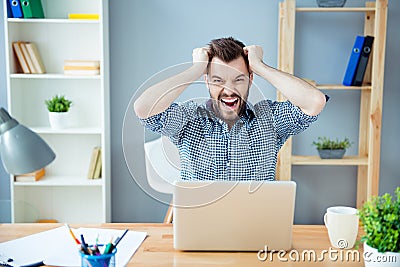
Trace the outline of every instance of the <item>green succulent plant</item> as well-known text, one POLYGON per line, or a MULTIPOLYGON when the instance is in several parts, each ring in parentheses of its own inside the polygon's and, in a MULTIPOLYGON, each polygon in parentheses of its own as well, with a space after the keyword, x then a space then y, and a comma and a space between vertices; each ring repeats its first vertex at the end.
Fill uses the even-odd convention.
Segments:
POLYGON ((45 99, 45 103, 49 112, 68 112, 73 102, 65 98, 65 96, 62 96, 56 95, 50 99, 46 100, 45 99))
POLYGON ((337 149, 345 149, 350 147, 351 145, 350 140, 347 138, 342 139, 344 140, 337 140, 339 139, 333 140, 326 137, 318 137, 317 141, 313 141, 313 143, 312 143, 318 150, 337 149))
POLYGON ((400 187, 397 187, 395 191, 395 196, 394 198, 388 193, 381 196, 374 196, 366 202, 363 205, 359 210, 359 217, 364 229, 365 235, 361 237, 361 242, 365 242, 370 246, 376 249, 380 252, 400 252, 400 187))

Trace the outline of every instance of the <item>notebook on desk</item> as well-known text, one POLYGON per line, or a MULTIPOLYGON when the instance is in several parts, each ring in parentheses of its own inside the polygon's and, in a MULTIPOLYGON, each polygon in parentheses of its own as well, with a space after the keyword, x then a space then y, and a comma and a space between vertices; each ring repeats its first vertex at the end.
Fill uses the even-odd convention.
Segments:
POLYGON ((296 183, 292 181, 237 182, 231 181, 179 181, 175 183, 173 199, 173 208, 174 248, 178 250, 203 251, 259 251, 267 246, 268 250, 290 250, 292 241, 292 230, 296 187, 296 183))
MULTIPOLYGON (((81 258, 79 252, 78 247, 71 236, 69 230, 66 226, 62 226, 50 230, 44 231, 16 239, 9 241, 0 243, 0 266, 6 262, 13 266, 42 266, 43 264, 54 266, 81 266, 81 258)), ((115 257, 116 266, 126 266, 132 256, 142 243, 147 236, 146 232, 129 231, 124 238, 118 245, 118 251, 115 257)), ((93 244, 98 241, 100 245, 109 242, 110 238, 122 236, 124 230, 96 228, 79 228, 73 230, 76 237, 83 233, 86 243, 93 244)))

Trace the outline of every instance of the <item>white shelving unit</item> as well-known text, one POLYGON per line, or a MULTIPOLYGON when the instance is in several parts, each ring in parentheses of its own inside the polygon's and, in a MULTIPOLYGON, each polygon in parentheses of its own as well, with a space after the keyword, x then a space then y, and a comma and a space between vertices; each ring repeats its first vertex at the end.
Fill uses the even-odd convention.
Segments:
POLYGON ((104 0, 41 0, 46 19, 22 19, 8 18, 7 14, 6 1, 3 1, 4 7, 8 110, 14 118, 40 135, 52 148, 56 154, 56 160, 46 167, 46 175, 39 182, 14 182, 14 177, 10 176, 11 182, 12 222, 34 222, 40 219, 54 219, 60 222, 81 223, 109 222, 111 218, 110 189, 109 92, 108 18, 108 2, 104 0), (47 71, 47 74, 27 74, 17 73, 17 61, 12 48, 13 41, 32 41, 36 43, 47 71), (57 94, 63 95, 72 100, 71 116, 73 125, 67 129, 55 130, 49 127, 47 110, 44 101, 57 94), (92 76, 64 76, 63 71, 63 64, 66 59, 100 60, 100 75, 92 76), (93 148, 100 145, 102 149, 102 178, 94 180, 86 179, 93 148), (100 15, 99 20, 68 20, 68 13, 95 13, 100 15))

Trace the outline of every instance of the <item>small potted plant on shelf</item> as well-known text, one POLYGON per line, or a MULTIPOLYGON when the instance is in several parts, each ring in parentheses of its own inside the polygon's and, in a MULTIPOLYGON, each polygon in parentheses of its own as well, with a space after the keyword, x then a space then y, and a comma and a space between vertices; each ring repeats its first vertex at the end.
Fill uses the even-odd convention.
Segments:
POLYGON ((45 99, 45 103, 49 112, 49 121, 52 128, 57 129, 67 128, 69 125, 69 111, 72 104, 72 101, 67 99, 63 96, 56 95, 50 99, 46 100, 45 99))
POLYGON ((359 217, 365 234, 361 237, 364 247, 364 261, 366 267, 395 267, 400 265, 400 186, 395 191, 395 197, 387 193, 381 196, 374 196, 366 202, 363 205, 359 210, 359 217))
POLYGON ((339 159, 343 158, 347 148, 348 148, 352 145, 351 144, 348 138, 344 138, 343 140, 332 140, 326 137, 318 137, 317 141, 314 141, 312 144, 317 148, 320 158, 325 159, 339 159))

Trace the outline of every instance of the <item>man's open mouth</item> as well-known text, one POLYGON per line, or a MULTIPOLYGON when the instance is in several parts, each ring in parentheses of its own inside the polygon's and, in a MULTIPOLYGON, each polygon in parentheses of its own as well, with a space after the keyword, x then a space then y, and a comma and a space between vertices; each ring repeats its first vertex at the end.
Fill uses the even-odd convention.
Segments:
POLYGON ((231 97, 227 98, 221 98, 221 101, 224 106, 230 109, 234 109, 238 106, 239 100, 239 98, 235 97, 231 97))

